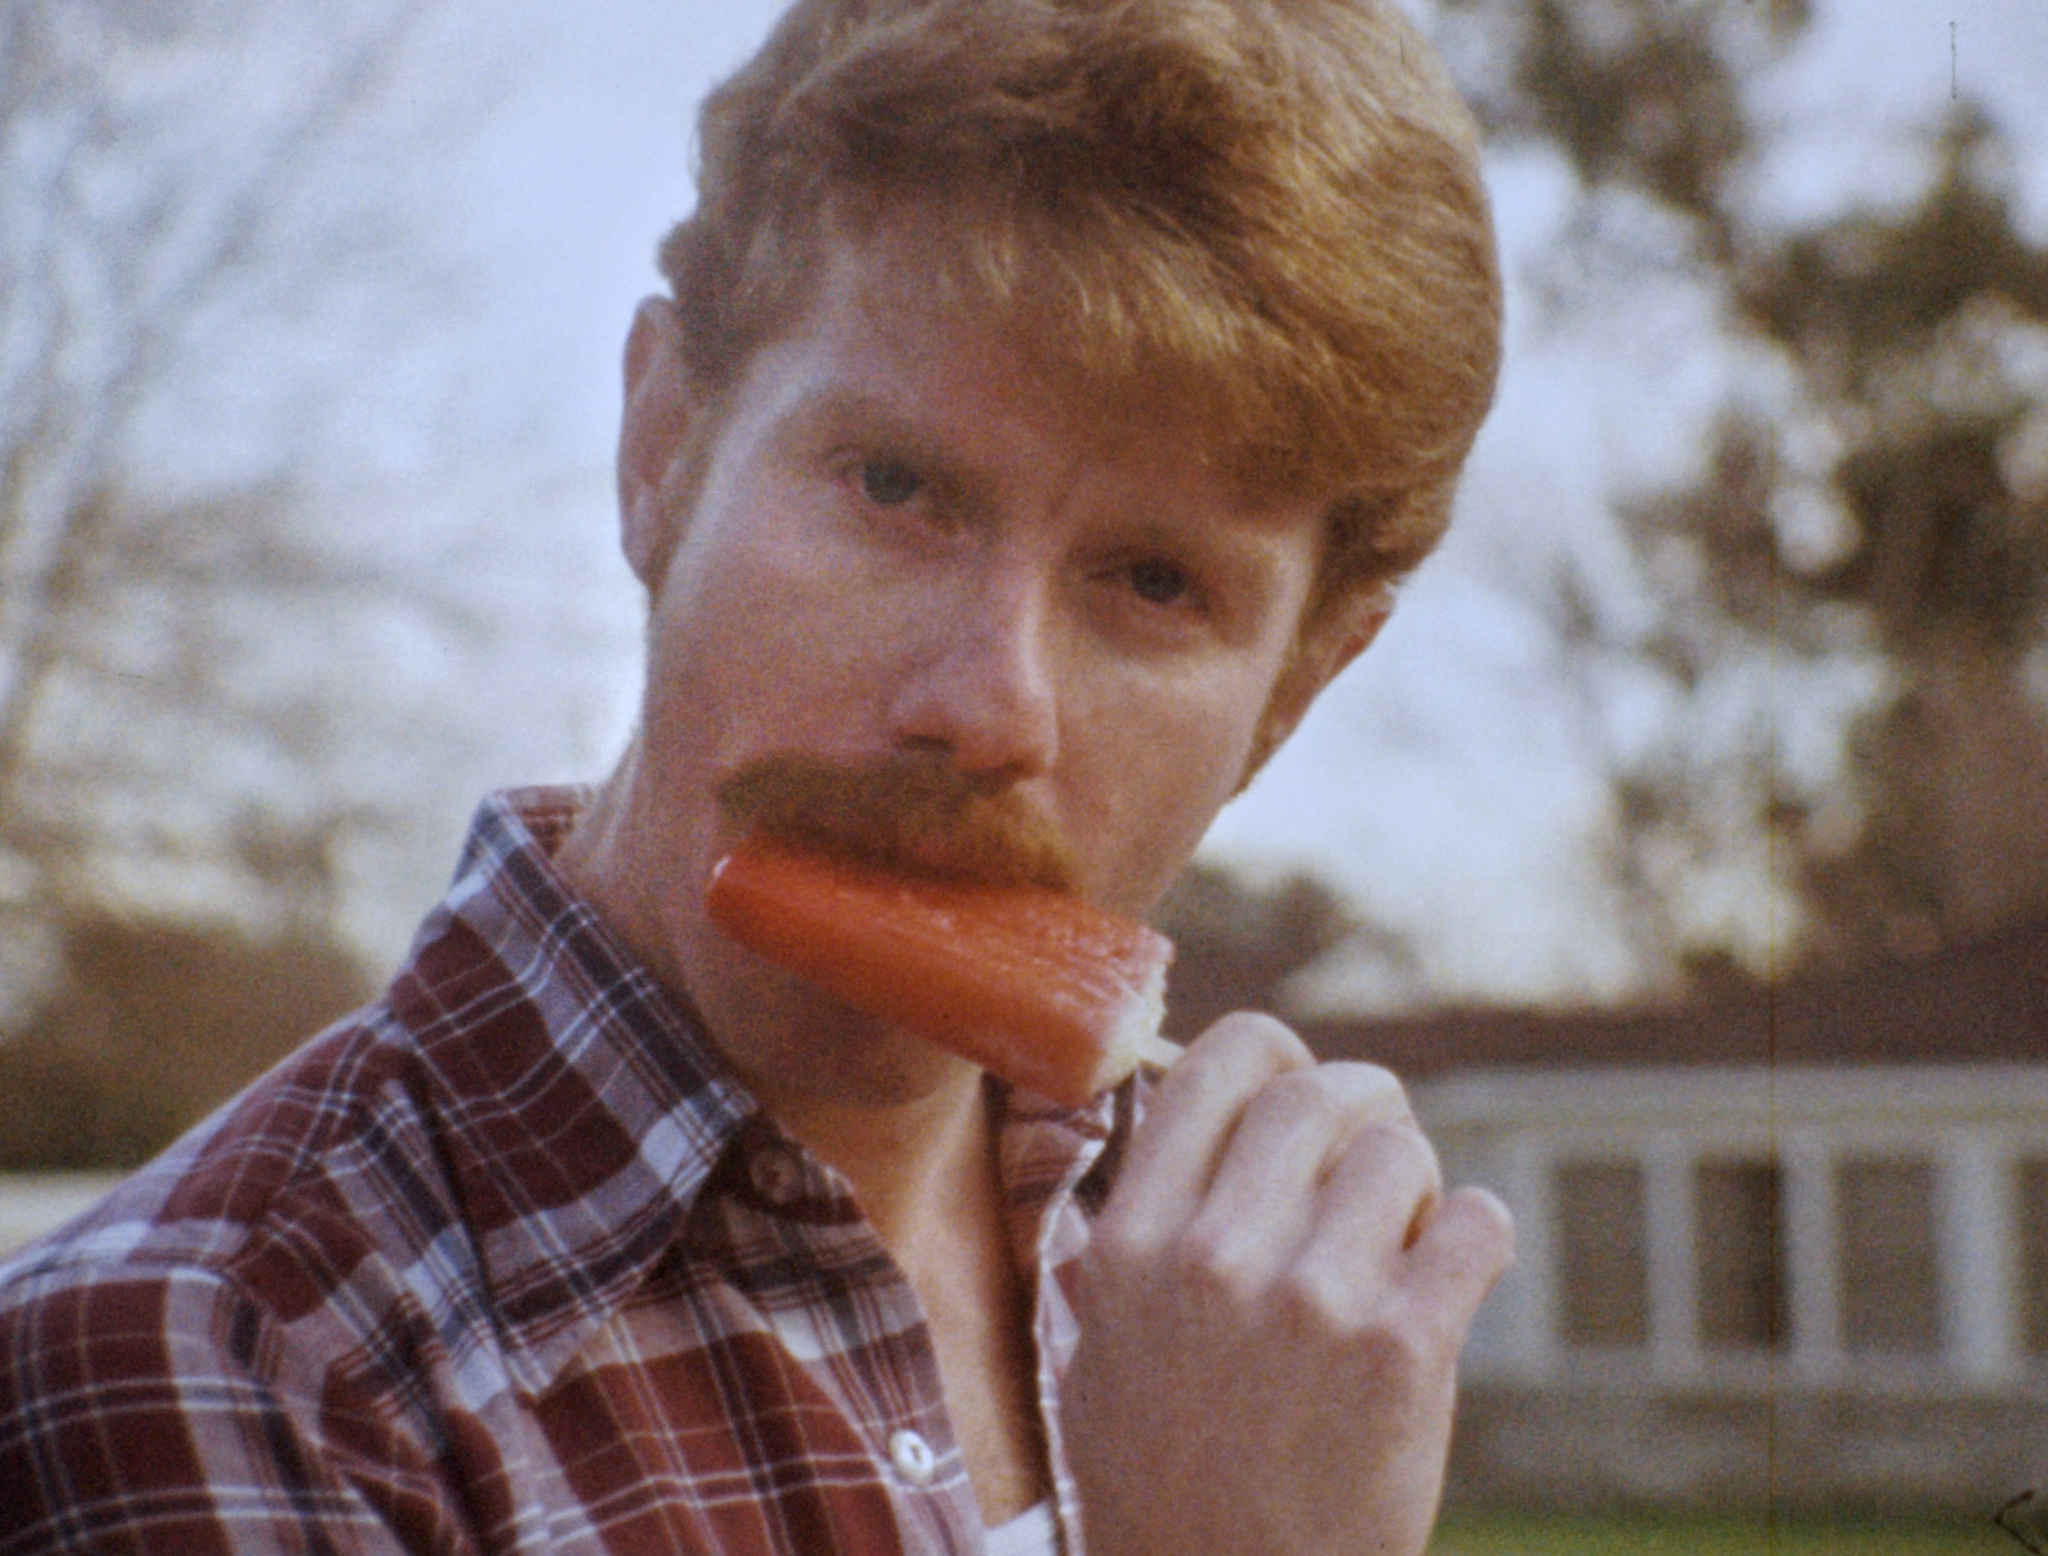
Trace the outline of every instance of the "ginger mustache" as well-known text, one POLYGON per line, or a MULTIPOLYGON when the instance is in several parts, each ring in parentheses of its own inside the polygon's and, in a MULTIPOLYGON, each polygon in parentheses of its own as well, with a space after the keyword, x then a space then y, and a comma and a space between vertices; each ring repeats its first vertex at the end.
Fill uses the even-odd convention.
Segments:
POLYGON ((944 761, 902 757, 861 765, 835 763, 809 756, 778 753, 749 763, 720 783, 715 794, 722 813, 742 830, 760 831, 791 843, 907 874, 996 885, 1027 885, 1071 893, 1077 877, 1072 850, 1046 817, 1011 786, 979 783, 944 761))

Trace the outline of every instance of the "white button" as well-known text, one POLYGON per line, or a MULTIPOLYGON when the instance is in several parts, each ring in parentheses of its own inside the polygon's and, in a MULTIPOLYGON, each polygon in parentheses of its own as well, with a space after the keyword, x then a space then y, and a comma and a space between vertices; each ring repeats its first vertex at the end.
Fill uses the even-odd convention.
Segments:
POLYGON ((772 1203, 780 1202, 796 1188, 801 1176, 801 1167, 793 1152, 782 1145, 764 1147, 755 1153, 750 1164, 750 1176, 756 1191, 765 1199, 772 1203))
POLYGON ((935 1472, 936 1458, 929 1444, 919 1433, 909 1430, 900 1430, 891 1435, 889 1449, 892 1462, 901 1475, 914 1485, 922 1486, 929 1483, 935 1472))

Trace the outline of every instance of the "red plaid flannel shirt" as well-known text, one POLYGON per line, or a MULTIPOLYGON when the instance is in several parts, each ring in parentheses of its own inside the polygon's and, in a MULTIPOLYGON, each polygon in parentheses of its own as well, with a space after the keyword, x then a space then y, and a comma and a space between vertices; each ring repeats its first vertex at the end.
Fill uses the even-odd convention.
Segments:
MULTIPOLYGON (((547 860, 585 798, 580 790, 527 790, 494 797, 481 808, 455 883, 382 1001, 316 1039, 79 1222, 21 1254, 0 1273, 0 1556, 49 1551, 868 1553, 981 1551, 981 1522, 941 1398, 937 1364, 917 1299, 835 1173, 776 1130, 693 1027, 691 1018, 564 887, 547 860)), ((1001 1165, 1020 1268, 1037 1270, 1038 1386, 1067 1551, 1080 1552, 1074 1494, 1060 1454, 1056 1379, 1076 1336, 1055 1270, 1086 1241, 1082 1201, 1103 1176, 1118 1098, 1074 1114, 1019 1097, 1002 1101, 1001 1165)))

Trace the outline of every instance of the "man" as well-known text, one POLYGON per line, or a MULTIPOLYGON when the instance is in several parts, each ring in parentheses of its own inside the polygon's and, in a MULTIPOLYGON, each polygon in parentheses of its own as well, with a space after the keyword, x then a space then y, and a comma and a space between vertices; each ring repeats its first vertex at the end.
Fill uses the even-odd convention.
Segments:
POLYGON ((1493 379, 1498 286, 1469 125, 1421 43, 1390 8, 1358 0, 805 0, 704 110, 699 208, 662 249, 673 296, 642 305, 627 347, 619 483, 624 548, 651 599, 643 720, 617 772, 595 791, 522 791, 485 804, 452 891, 382 1001, 323 1036, 69 1231, 13 1265, 0 1311, 0 1550, 715 1551, 1419 1552, 1441 1485, 1458 1346, 1509 1250, 1504 1211, 1482 1192, 1448 1193, 1391 1077, 1366 1066, 1320 1066, 1271 1018, 1226 1019, 1168 1073, 1065 1111, 826 997, 720 936, 703 911, 711 865, 750 824, 799 829, 917 871, 1044 879, 1130 916, 1155 904, 1211 820, 1385 619, 1390 585, 1432 545, 1493 379))

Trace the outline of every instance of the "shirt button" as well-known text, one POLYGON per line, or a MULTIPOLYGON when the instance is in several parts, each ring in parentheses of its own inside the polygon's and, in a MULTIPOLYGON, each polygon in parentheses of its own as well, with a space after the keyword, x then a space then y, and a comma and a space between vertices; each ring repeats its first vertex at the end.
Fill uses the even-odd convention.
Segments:
POLYGON ((780 1145, 764 1146, 754 1154, 750 1164, 750 1177, 755 1190, 769 1203, 780 1203, 795 1190, 801 1177, 802 1169, 793 1152, 780 1145))
POLYGON ((898 1472, 913 1485, 924 1486, 932 1480, 936 1466, 936 1458, 929 1444, 919 1433, 909 1430, 897 1430, 889 1439, 889 1449, 891 1460, 898 1472))

